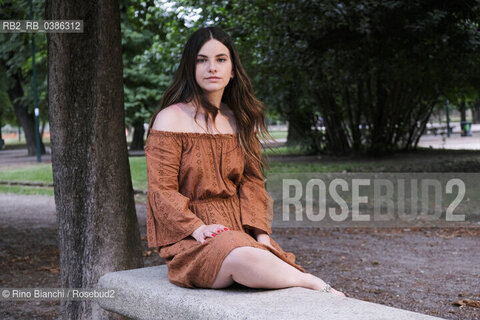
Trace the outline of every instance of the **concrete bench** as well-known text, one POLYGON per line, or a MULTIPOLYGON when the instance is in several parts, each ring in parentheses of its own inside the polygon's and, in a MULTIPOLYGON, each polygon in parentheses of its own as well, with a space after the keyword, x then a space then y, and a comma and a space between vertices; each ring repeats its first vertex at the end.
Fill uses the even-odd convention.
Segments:
POLYGON ((407 319, 441 319, 426 315, 350 298, 335 296, 331 294, 318 292, 300 287, 271 290, 252 289, 237 284, 227 289, 192 289, 179 287, 169 282, 167 278, 167 266, 158 266, 108 273, 99 279, 98 288, 116 288, 116 299, 108 299, 98 300, 100 307, 133 319, 196 319, 290 319, 334 319, 338 320, 357 319, 381 320, 392 319, 398 320, 407 319))
MULTIPOLYGON (((431 125, 427 124, 426 133, 435 135, 439 134, 443 135, 447 134, 447 126, 445 125, 431 125)), ((453 133, 453 128, 454 130, 455 126, 450 126, 450 133, 453 133)))

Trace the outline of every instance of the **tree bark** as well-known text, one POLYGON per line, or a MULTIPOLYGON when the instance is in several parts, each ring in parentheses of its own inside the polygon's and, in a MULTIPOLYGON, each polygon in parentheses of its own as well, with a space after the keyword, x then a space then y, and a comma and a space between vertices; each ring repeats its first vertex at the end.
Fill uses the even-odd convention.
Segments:
POLYGON ((466 105, 465 96, 462 96, 462 97, 459 108, 460 109, 461 121, 461 122, 465 122, 466 120, 466 105))
POLYGON ((40 129, 40 136, 43 137, 46 123, 46 121, 43 121, 41 126, 40 129))
POLYGON ((0 145, 1 143, 0 150, 1 150, 3 145, 2 142, 2 121, 3 111, 0 107, 0 145))
MULTIPOLYGON (((16 75, 10 80, 14 81, 14 86, 8 90, 9 97, 12 102, 17 119, 20 125, 24 130, 28 153, 28 156, 35 156, 36 154, 35 120, 33 113, 28 113, 28 108, 17 102, 15 102, 16 98, 22 97, 24 94, 22 87, 20 75, 16 75)), ((41 154, 45 154, 45 148, 42 139, 40 139, 41 154)))
POLYGON ((4 147, 5 142, 2 138, 2 112, 3 114, 1 107, 0 110, 0 149, 1 151, 4 147))
POLYGON ((320 113, 323 117, 326 134, 327 146, 329 152, 335 155, 345 155, 351 152, 351 147, 345 130, 346 126, 343 120, 343 116, 340 110, 341 106, 336 103, 331 90, 320 86, 314 94, 320 113))
MULTIPOLYGON (((120 18, 118 1, 61 1, 47 0, 46 5, 46 20, 84 20, 84 33, 48 33, 48 90, 53 173, 58 230, 62 288, 95 288, 100 276, 108 272, 143 267, 141 244, 129 164, 124 122, 124 100, 122 66, 120 18)), ((83 300, 79 301, 62 301, 61 319, 122 319, 124 318, 105 311, 94 301, 83 300)))
POLYGON ((480 122, 480 100, 478 100, 474 102, 472 106, 472 123, 477 124, 479 124, 480 122))
POLYGON ((306 119, 306 115, 300 111, 294 110, 290 110, 287 114, 288 125, 287 142, 287 146, 296 146, 306 142, 307 138, 311 131, 311 123, 306 119))

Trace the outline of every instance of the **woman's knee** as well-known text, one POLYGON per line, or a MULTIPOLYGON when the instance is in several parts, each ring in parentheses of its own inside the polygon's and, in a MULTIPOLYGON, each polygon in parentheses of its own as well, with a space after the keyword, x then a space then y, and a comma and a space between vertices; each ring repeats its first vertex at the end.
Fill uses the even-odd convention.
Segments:
POLYGON ((224 259, 218 273, 216 278, 211 288, 215 289, 228 287, 234 283, 232 275, 240 268, 241 268, 245 261, 251 260, 251 251, 252 247, 237 247, 230 251, 228 255, 224 259))
POLYGON ((218 289, 225 288, 231 286, 234 282, 234 281, 231 274, 222 266, 222 267, 219 271, 213 284, 211 287, 213 289, 218 289))
POLYGON ((238 247, 233 249, 226 257, 224 261, 226 267, 230 269, 247 264, 250 265, 257 262, 259 256, 264 250, 252 247, 247 246, 238 247))

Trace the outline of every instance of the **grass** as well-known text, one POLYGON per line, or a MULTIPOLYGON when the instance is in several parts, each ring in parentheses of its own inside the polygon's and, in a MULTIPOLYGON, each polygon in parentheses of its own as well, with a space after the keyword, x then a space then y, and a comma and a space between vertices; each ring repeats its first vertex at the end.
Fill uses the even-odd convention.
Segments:
POLYGON ((37 165, 31 165, 21 168, 14 169, 10 170, 2 170, 0 173, 0 180, 11 181, 23 181, 40 182, 52 184, 53 180, 52 168, 51 164, 39 164, 37 165))
MULTIPOLYGON (((51 164, 39 164, 35 165, 29 165, 0 171, 0 181, 31 182, 39 182, 49 184, 53 184, 53 176, 51 164)), ((141 190, 146 191, 148 187, 147 176, 146 161, 145 157, 129 157, 129 160, 133 186, 135 190, 141 190)), ((0 192, 4 193, 33 194, 40 194, 53 195, 53 187, 47 187, 22 186, 14 185, 0 185, 0 192)), ((273 155, 284 155, 299 154, 302 150, 298 148, 289 148, 283 147, 281 148, 277 148, 273 154, 270 150, 266 151, 273 155)), ((282 166, 275 166, 279 172, 283 172, 283 170, 294 170, 295 166, 294 164, 285 164, 285 168, 282 169, 282 166)), ((136 197, 142 198, 138 194, 136 197)), ((326 167, 324 170, 328 170, 326 167)))
MULTIPOLYGON (((26 141, 24 136, 22 133, 21 139, 15 138, 11 139, 13 138, 4 139, 5 141, 5 148, 10 149, 12 149, 25 148, 26 144, 26 141)), ((270 135, 275 139, 280 139, 285 138, 286 140, 288 133, 288 131, 269 131, 270 135)), ((42 141, 46 147, 51 145, 50 138, 45 136, 42 140, 42 141)), ((128 135, 126 139, 129 146, 132 141, 133 137, 128 135)))
POLYGON ((0 193, 11 193, 27 195, 48 195, 53 196, 54 192, 53 188, 49 187, 31 187, 25 186, 11 185, 0 185, 0 193))
POLYGON ((369 164, 362 163, 346 162, 332 163, 310 162, 271 162, 269 165, 272 173, 290 173, 313 172, 323 173, 332 172, 352 172, 356 171, 370 167, 369 164))
POLYGON ((282 147, 273 148, 271 149, 267 148, 264 150, 264 154, 268 156, 273 156, 292 155, 300 155, 305 154, 305 152, 303 148, 299 147, 288 147, 284 146, 282 147))
MULTIPOLYGON (((16 138, 8 138, 3 140, 5 140, 5 144, 4 148, 9 149, 27 148, 26 147, 26 140, 23 134, 22 135, 20 139, 16 138)), ((51 142, 49 137, 44 137, 43 136, 42 141, 45 146, 51 146, 51 142)), ((131 144, 133 137, 129 136, 127 136, 127 144, 131 144)))
POLYGON ((132 182, 134 189, 143 190, 147 190, 147 173, 146 162, 145 157, 130 157, 129 159, 132 178, 132 182))
MULTIPOLYGON (((272 173, 289 172, 332 172, 353 171, 362 165, 348 162, 344 163, 336 163, 326 164, 318 163, 272 162, 270 165, 272 173)), ((0 172, 0 180, 5 181, 28 182, 41 182, 51 184, 53 183, 52 168, 50 164, 41 164, 39 165, 31 165, 21 168, 17 168, 0 172)), ((148 187, 145 157, 130 157, 129 159, 132 178, 133 189, 146 191, 148 187)), ((5 193, 32 194, 44 194, 53 195, 53 187, 40 187, 9 185, 0 185, 0 192, 5 193)))
MULTIPOLYGON (((39 182, 53 184, 53 176, 51 164, 41 164, 37 165, 31 165, 20 168, 17 168, 9 170, 2 170, 0 173, 0 180, 4 181, 29 182, 39 182)), ((129 159, 133 185, 134 189, 147 190, 147 178, 145 157, 130 157, 129 159)), ((14 189, 13 186, 7 186, 5 187, 14 189)), ((32 188, 36 190, 36 187, 32 188)))
MULTIPOLYGON (((337 172, 420 172, 424 171, 441 172, 457 171, 462 172, 470 172, 478 166, 478 152, 468 151, 458 151, 448 150, 442 151, 422 150, 417 153, 411 153, 407 155, 393 155, 383 159, 363 158, 359 159, 351 158, 335 158, 323 156, 318 159, 314 156, 310 158, 303 157, 303 159, 292 157, 294 155, 305 155, 301 148, 280 147, 271 150, 267 148, 265 152, 268 156, 277 156, 281 158, 273 158, 268 162, 271 170, 267 171, 266 175, 278 173, 297 173, 316 172, 320 173, 337 172)), ((50 164, 39 164, 0 170, 0 180, 6 181, 39 182, 53 184, 52 168, 50 164)), ((135 190, 146 191, 148 186, 147 179, 146 161, 144 157, 130 157, 129 160, 133 186, 135 190)), ((0 192, 10 192, 24 194, 48 194, 53 195, 53 188, 11 185, 0 185, 0 192)))
POLYGON ((269 131, 269 133, 274 139, 287 138, 288 132, 289 131, 269 131))

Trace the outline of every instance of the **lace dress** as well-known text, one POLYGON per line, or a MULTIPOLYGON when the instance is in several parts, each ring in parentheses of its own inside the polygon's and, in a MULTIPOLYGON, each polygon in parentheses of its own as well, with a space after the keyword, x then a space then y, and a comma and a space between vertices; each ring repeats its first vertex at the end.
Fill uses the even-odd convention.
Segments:
POLYGON ((147 229, 148 247, 153 248, 158 247, 158 254, 167 261, 169 281, 179 286, 194 288, 211 288, 224 259, 234 248, 248 246, 270 251, 284 261, 304 272, 303 268, 295 263, 295 254, 285 251, 271 238, 273 249, 268 246, 257 242, 253 236, 252 226, 271 234, 273 200, 266 190, 260 168, 251 161, 247 161, 239 143, 237 134, 220 134, 162 131, 151 129, 145 146, 148 180, 147 207, 147 229), (222 232, 211 238, 207 238, 203 244, 197 241, 191 236, 192 232, 203 224, 223 224, 231 230, 222 232))

